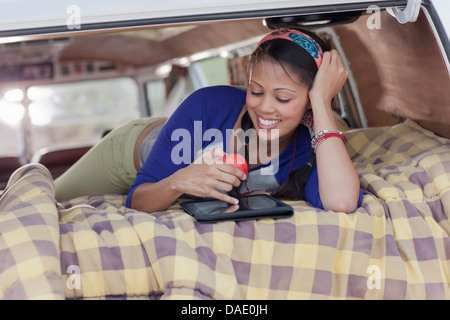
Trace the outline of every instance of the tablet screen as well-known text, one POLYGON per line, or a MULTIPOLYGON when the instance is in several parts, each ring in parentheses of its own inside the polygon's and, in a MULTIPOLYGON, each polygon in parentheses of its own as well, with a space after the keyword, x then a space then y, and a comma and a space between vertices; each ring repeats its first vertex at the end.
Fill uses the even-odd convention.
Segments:
POLYGON ((237 207, 221 200, 211 200, 187 202, 181 204, 184 209, 198 220, 208 220, 212 219, 227 220, 239 218, 252 218, 292 214, 292 208, 286 204, 265 194, 257 194, 259 195, 238 196, 239 203, 237 207))
POLYGON ((267 197, 260 195, 262 196, 244 197, 239 197, 238 209, 228 203, 220 200, 215 200, 205 201, 201 202, 196 205, 196 214, 203 215, 209 215, 223 213, 245 211, 250 210, 263 209, 274 208, 281 205, 281 204, 267 197))

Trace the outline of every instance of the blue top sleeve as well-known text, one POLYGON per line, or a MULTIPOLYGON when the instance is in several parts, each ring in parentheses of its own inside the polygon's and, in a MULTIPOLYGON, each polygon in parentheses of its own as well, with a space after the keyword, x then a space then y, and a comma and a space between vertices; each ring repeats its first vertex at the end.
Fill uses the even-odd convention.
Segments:
POLYGON ((139 185, 148 182, 157 182, 169 176, 178 170, 185 167, 194 161, 194 157, 197 152, 212 142, 205 139, 203 133, 211 128, 218 128, 220 135, 225 136, 227 128, 232 128, 245 102, 245 91, 229 86, 214 86, 200 89, 194 92, 185 99, 170 117, 164 126, 146 160, 137 175, 135 180, 129 190, 125 206, 130 207, 132 194, 139 185))

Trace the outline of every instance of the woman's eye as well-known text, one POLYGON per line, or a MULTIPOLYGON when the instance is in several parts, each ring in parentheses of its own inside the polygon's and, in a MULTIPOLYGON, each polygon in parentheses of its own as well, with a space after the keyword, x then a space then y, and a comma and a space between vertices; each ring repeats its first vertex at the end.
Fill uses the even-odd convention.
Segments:
POLYGON ((260 92, 251 91, 251 94, 257 96, 259 96, 264 95, 262 94, 264 93, 260 92))
POLYGON ((287 103, 291 100, 290 99, 286 99, 278 98, 277 96, 276 100, 281 103, 287 103))

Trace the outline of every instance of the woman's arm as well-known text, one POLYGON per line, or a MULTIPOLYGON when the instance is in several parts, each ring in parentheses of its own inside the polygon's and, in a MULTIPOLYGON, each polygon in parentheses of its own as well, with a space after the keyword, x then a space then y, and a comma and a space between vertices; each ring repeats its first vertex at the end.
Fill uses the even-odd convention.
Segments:
MULTIPOLYGON (((324 209, 336 211, 349 212, 356 210, 360 191, 360 185, 359 178, 342 140, 338 137, 330 137, 322 142, 316 149, 316 161, 318 170, 319 188, 319 193, 324 209)), ((348 72, 339 54, 335 49, 324 53, 323 60, 309 94, 314 117, 314 129, 316 134, 323 130, 336 130, 337 127, 331 106, 331 102, 334 96, 340 91, 348 76, 348 72)))
POLYGON ((202 161, 196 161, 188 166, 177 171, 168 177, 156 183, 144 183, 137 187, 132 195, 130 207, 137 210, 151 213, 165 210, 177 200, 181 195, 186 194, 201 197, 210 197, 225 201, 231 204, 237 204, 238 200, 218 190, 229 191, 234 187, 238 187, 245 178, 244 173, 232 165, 223 163, 219 160, 215 160, 219 152, 223 152, 216 149, 211 152, 203 154, 202 161))

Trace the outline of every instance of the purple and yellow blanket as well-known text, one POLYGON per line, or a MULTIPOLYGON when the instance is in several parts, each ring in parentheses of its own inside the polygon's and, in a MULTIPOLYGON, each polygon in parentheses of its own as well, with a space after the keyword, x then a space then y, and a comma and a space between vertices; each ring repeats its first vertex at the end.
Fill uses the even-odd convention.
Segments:
POLYGON ((361 207, 351 214, 315 209, 304 201, 289 202, 295 209, 294 217, 284 219, 268 219, 210 224, 199 224, 176 205, 164 212, 148 214, 128 209, 124 206, 125 197, 116 195, 94 195, 74 199, 64 203, 55 203, 53 181, 46 168, 38 164, 25 165, 14 173, 0 199, 0 299, 105 299, 109 298, 170 299, 450 299, 450 142, 425 130, 414 122, 408 120, 397 126, 346 131, 348 149, 359 174, 364 195, 361 207))

